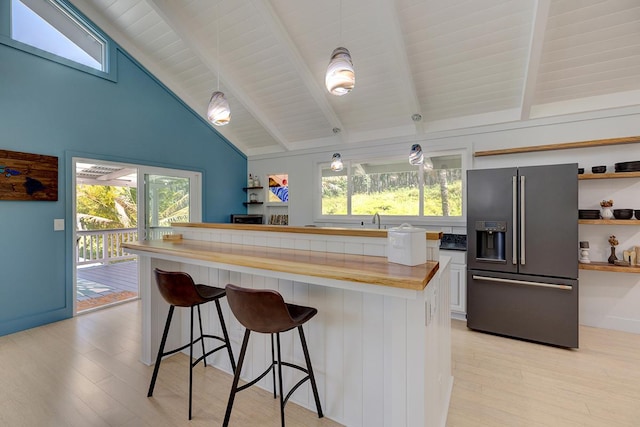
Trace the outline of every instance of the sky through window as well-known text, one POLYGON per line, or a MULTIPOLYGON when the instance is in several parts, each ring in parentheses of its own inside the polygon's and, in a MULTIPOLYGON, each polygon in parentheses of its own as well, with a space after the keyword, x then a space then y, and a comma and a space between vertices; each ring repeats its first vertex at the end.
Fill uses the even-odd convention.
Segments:
POLYGON ((73 61, 99 70, 103 70, 102 64, 96 60, 72 41, 55 28, 43 18, 34 12, 19 0, 12 0, 11 10, 12 12, 12 33, 11 37, 16 40, 68 59, 73 61))

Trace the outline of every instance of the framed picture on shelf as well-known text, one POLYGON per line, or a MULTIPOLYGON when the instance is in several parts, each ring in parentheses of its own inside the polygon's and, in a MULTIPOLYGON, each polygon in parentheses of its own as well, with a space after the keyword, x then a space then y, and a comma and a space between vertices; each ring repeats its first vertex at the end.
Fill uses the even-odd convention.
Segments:
POLYGON ((269 174, 268 177, 268 183, 269 187, 268 196, 268 203, 288 203, 289 199, 288 190, 288 174, 269 174))

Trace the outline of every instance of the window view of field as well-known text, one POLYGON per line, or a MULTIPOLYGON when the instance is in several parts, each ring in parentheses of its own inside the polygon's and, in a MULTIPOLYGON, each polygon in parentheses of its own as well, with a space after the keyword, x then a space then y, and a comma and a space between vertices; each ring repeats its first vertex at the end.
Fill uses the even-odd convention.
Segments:
MULTIPOLYGON (((411 216, 419 216, 420 182, 419 169, 405 162, 372 164, 354 164, 351 168, 351 213, 348 212, 348 176, 346 170, 336 174, 329 169, 322 170, 322 215, 372 215, 377 212, 382 215, 411 216)), ((462 216, 462 168, 448 168, 443 164, 434 166, 431 161, 427 168, 423 167, 424 195, 424 216, 462 216)))

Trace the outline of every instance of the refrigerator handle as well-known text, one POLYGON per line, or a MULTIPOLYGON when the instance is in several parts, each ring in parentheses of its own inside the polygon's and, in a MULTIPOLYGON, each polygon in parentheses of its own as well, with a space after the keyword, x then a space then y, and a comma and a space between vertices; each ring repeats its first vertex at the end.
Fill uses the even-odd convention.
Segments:
POLYGON ((525 210, 525 176, 520 176, 520 184, 521 188, 520 195, 520 230, 521 228, 520 236, 520 265, 526 265, 525 252, 525 239, 526 233, 525 210))
POLYGON ((512 230, 513 237, 512 240, 512 264, 517 264, 517 202, 517 179, 515 175, 512 178, 512 230))
POLYGON ((520 285, 538 287, 552 288, 562 290, 572 290, 572 285, 554 284, 548 283, 527 281, 521 280, 507 279, 494 277, 490 277, 478 275, 472 275, 473 280, 480 280, 500 283, 520 285))

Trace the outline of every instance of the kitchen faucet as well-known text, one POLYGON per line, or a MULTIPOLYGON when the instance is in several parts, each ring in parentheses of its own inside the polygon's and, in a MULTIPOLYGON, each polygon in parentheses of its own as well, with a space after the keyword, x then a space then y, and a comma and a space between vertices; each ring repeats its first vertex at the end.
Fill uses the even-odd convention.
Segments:
POLYGON ((376 222, 379 230, 381 227, 381 223, 380 216, 378 212, 377 212, 373 215, 372 224, 376 224, 376 222), (377 218, 377 223, 376 221, 376 216, 377 218))

